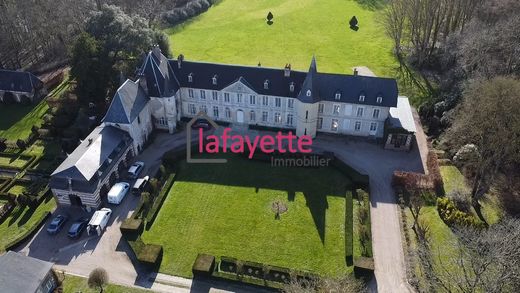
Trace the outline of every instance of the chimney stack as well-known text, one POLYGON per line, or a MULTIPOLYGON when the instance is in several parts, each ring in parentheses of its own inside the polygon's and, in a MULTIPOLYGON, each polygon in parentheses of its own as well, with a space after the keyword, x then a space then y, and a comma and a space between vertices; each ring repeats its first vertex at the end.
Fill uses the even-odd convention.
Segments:
POLYGON ((181 68, 183 60, 184 60, 184 56, 183 54, 179 54, 177 60, 178 68, 181 68))
POLYGON ((356 67, 355 66, 353 74, 354 76, 358 76, 358 71, 356 67))
POLYGON ((284 69, 284 76, 286 77, 290 77, 291 68, 291 64, 286 64, 285 68, 284 69))

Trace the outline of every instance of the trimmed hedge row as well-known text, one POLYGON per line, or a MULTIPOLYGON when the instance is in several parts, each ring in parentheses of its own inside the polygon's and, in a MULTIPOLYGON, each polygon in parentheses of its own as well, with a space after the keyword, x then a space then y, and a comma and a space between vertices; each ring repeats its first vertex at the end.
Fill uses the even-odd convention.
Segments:
POLYGON ((51 215, 51 212, 46 212, 48 213, 43 214, 36 224, 13 240, 6 245, 4 249, 6 251, 11 250, 19 245, 34 235, 51 215))
POLYGON ((135 241, 127 240, 135 256, 140 263, 152 269, 156 269, 159 267, 162 260, 163 253, 163 249, 161 245, 151 244, 145 244, 139 236, 135 241))
POLYGON ((141 219, 129 218, 124 220, 120 227, 120 230, 124 237, 128 240, 134 240, 138 239, 142 232, 144 227, 143 222, 141 219))
POLYGON ((358 219, 359 223, 358 230, 359 240, 361 245, 362 251, 362 256, 367 257, 373 257, 372 243, 371 226, 370 201, 369 194, 365 191, 361 189, 356 190, 358 199, 360 202, 360 206, 358 212, 358 219))
POLYGON ((244 283, 251 285, 280 289, 292 279, 303 280, 310 280, 319 276, 306 272, 296 271, 286 268, 248 261, 244 261, 229 257, 222 256, 219 261, 215 266, 215 257, 210 255, 203 254, 199 254, 193 265, 192 270, 194 276, 211 276, 217 278, 244 283))
POLYGON ((25 170, 28 166, 32 164, 36 158, 35 156, 20 155, 11 153, 1 152, 0 153, 0 157, 19 159, 21 159, 26 160, 25 164, 21 167, 15 167, 7 165, 1 165, 0 167, 4 169, 11 170, 19 171, 20 170, 25 170))
POLYGON ((354 233, 353 222, 353 207, 352 192, 347 190, 345 198, 346 201, 345 206, 346 207, 345 214, 345 252, 346 262, 349 266, 353 264, 353 237, 354 233))
POLYGON ((154 201, 152 206, 148 212, 146 218, 146 229, 149 230, 155 219, 156 218, 159 211, 173 184, 175 180, 175 173, 171 173, 168 177, 156 199, 154 201))

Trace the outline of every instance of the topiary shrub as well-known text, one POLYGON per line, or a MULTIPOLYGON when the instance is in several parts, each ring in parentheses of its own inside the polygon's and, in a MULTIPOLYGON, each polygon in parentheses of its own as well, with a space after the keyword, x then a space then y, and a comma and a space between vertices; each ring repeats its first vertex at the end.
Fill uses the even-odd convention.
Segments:
POLYGON ((211 255, 203 254, 198 254, 198 255, 192 267, 192 271, 194 276, 211 276, 215 266, 215 257, 211 255))

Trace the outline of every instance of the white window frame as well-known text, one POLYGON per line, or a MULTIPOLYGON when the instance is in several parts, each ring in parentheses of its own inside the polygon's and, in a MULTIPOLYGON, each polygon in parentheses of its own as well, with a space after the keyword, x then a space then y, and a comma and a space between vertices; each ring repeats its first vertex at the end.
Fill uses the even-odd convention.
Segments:
POLYGON ((289 88, 290 92, 294 92, 295 89, 294 82, 291 82, 289 86, 289 88))
POLYGON ((264 111, 262 113, 262 122, 266 122, 268 121, 269 113, 270 112, 264 111))
POLYGON ((250 105, 256 105, 256 97, 257 96, 253 95, 248 96, 250 97, 249 101, 250 105))
POLYGON ((290 98, 288 98, 287 101, 287 108, 292 109, 294 108, 294 99, 290 98))
POLYGON ((269 89, 269 80, 265 80, 264 83, 264 89, 269 89))
POLYGON ((229 107, 226 107, 225 110, 225 116, 227 119, 231 119, 231 111, 229 107))
POLYGON ((371 122, 369 130, 371 132, 376 132, 378 127, 378 123, 376 122, 371 122), (376 127, 373 127, 374 126, 376 127))
POLYGON ((205 105, 200 105, 199 108, 199 112, 202 112, 207 114, 207 106, 205 105))
POLYGON ((335 94, 335 100, 340 100, 341 98, 341 92, 340 94, 339 92, 335 94))
POLYGON ((217 85, 217 78, 215 75, 212 79, 212 81, 213 85, 217 85))
POLYGON ((322 129, 323 125, 323 117, 318 117, 317 122, 317 129, 322 129))
POLYGON ((206 99, 205 90, 200 90, 200 99, 205 100, 206 99))
POLYGON ((356 111, 356 117, 363 117, 364 113, 364 107, 358 107, 356 111))
POLYGON ((192 103, 188 104, 188 110, 189 114, 194 115, 196 114, 196 105, 192 103))
POLYGON ((217 91, 213 91, 212 93, 212 97, 214 101, 218 101, 218 92, 217 91))
POLYGON ((372 118, 378 119, 380 114, 380 109, 377 109, 377 108, 373 110, 373 113, 372 118))
POLYGON ((237 93, 237 103, 242 103, 242 94, 241 93, 237 93))
POLYGON ((308 97, 310 97, 312 94, 311 90, 307 90, 306 95, 308 97))
POLYGON ((256 121, 256 112, 253 110, 251 110, 250 113, 250 121, 252 122, 256 121))
POLYGON ((226 103, 230 103, 230 94, 228 93, 224 93, 224 102, 226 103))
POLYGON ((324 105, 323 103, 319 103, 318 106, 318 113, 323 113, 324 111, 324 105))
POLYGON ((193 75, 191 72, 188 76, 188 82, 191 83, 193 82, 193 75))
POLYGON ((339 115, 340 114, 341 106, 340 104, 333 104, 333 109, 332 113, 335 115, 339 115))
POLYGON ((382 96, 378 96, 376 100, 377 103, 381 104, 383 99, 383 97, 382 96))
POLYGON ((361 121, 356 121, 354 127, 355 125, 354 130, 358 132, 361 131, 362 125, 361 121))
POLYGON ((286 123, 288 126, 292 126, 293 124, 293 114, 287 114, 286 119, 286 123))
POLYGON ((188 89, 188 94, 189 98, 194 98, 194 93, 193 89, 188 89))
POLYGON ((214 106, 213 109, 213 116, 217 118, 219 117, 219 108, 218 106, 214 106))
POLYGON ((364 102, 365 100, 365 95, 363 94, 362 93, 359 97, 359 102, 364 102))
POLYGON ((338 131, 339 127, 339 120, 337 119, 332 119, 331 122, 331 131, 336 132, 338 131))
POLYGON ((269 106, 269 97, 264 95, 262 98, 262 106, 269 106))
POLYGON ((275 99, 275 107, 280 108, 281 106, 281 98, 277 97, 275 99))
POLYGON ((274 115, 274 121, 276 124, 280 124, 282 122, 281 115, 279 112, 276 112, 274 115))

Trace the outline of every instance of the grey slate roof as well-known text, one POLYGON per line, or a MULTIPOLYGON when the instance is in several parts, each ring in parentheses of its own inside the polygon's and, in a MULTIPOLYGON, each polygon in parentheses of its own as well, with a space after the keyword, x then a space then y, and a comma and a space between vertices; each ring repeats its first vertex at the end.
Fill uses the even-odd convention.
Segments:
POLYGON ((412 133, 416 133, 416 128, 411 108, 409 101, 407 97, 399 97, 398 100, 397 107, 390 108, 390 115, 388 119, 389 122, 392 128, 400 128, 412 133))
POLYGON ((292 97, 296 98, 302 84, 306 76, 306 72, 292 71, 289 77, 284 77, 284 69, 277 69, 273 68, 232 65, 199 62, 185 61, 182 62, 181 68, 178 68, 177 61, 170 60, 175 74, 179 82, 181 87, 188 87, 212 90, 221 90, 234 83, 239 79, 258 94, 263 95, 268 95, 292 97), (290 92, 289 86, 292 81, 295 86, 294 92, 290 92), (217 84, 214 86, 212 78, 217 74, 217 84), (264 88, 264 83, 267 79, 269 82, 268 90, 264 88), (192 73, 193 82, 188 82, 188 75, 192 73))
POLYGON ((31 93, 34 89, 38 89, 43 86, 43 82, 31 73, 30 72, 26 72, 7 70, 0 69, 0 90, 5 91, 10 91, 31 93))
POLYGON ((44 279, 52 268, 53 263, 22 255, 13 251, 9 251, 0 257, 0 292, 11 293, 27 292, 31 293, 36 291, 44 279))
POLYGON ((110 106, 105 116, 102 121, 115 123, 130 124, 139 114, 145 106, 149 99, 144 91, 138 83, 127 79, 120 87, 115 94, 110 106))
MULTIPOLYGON (((119 153, 122 144, 127 145, 130 138, 126 132, 115 127, 102 125, 95 128, 85 139, 62 163, 51 175, 54 178, 70 178, 74 180, 89 181, 95 174, 110 156, 119 153)), ((53 179, 51 179, 51 186, 52 188, 53 179)))
POLYGON ((169 97, 174 95, 179 88, 179 84, 174 74, 168 59, 162 54, 158 48, 155 48, 147 54, 141 67, 138 71, 139 78, 144 78, 146 81, 146 88, 150 97, 169 97))
POLYGON ((169 60, 181 87, 188 87, 212 90, 221 90, 240 79, 245 80, 247 85, 260 95, 268 95, 297 98, 303 102, 312 103, 325 100, 334 101, 336 92, 342 93, 339 102, 380 106, 393 107, 397 105, 398 88, 395 79, 354 75, 321 73, 317 71, 317 65, 314 56, 308 72, 291 71, 290 77, 285 77, 283 68, 278 69, 272 68, 232 65, 187 61, 182 61, 181 69, 177 67, 177 60, 169 60), (269 88, 265 90, 264 85, 265 80, 269 80, 269 88), (365 102, 358 101, 360 94, 365 96, 365 102), (213 85, 212 78, 217 75, 217 85, 213 85), (293 92, 290 92, 290 83, 294 83, 295 88, 293 92), (380 94, 383 98, 381 103, 377 103, 377 98, 380 94), (306 96, 307 89, 311 89, 311 97, 306 96), (194 77, 192 82, 187 81, 190 74, 194 77))

